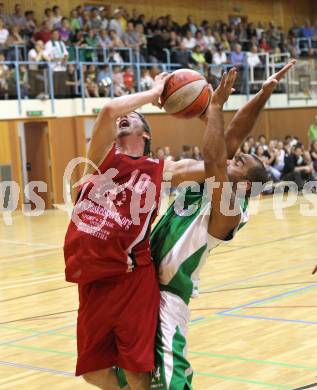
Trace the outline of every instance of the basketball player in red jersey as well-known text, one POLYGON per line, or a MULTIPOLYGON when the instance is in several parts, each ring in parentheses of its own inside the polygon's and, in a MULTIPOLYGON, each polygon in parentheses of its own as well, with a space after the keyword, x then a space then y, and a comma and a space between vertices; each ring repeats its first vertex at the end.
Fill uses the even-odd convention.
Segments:
POLYGON ((154 345, 160 297, 157 278, 150 253, 149 240, 150 227, 156 215, 159 201, 164 162, 150 158, 146 155, 149 150, 151 136, 149 127, 143 117, 133 111, 142 106, 149 103, 157 104, 168 76, 165 72, 157 77, 151 90, 117 98, 107 103, 100 113, 95 123, 87 157, 96 167, 95 171, 87 167, 86 173, 90 174, 81 187, 66 235, 64 249, 66 268, 66 280, 79 284, 79 305, 77 327, 77 337, 78 355, 76 375, 82 375, 86 381, 102 389, 110 390, 117 387, 115 374, 111 367, 118 366, 124 369, 131 389, 140 390, 149 388, 150 380, 148 373, 154 368, 154 345))

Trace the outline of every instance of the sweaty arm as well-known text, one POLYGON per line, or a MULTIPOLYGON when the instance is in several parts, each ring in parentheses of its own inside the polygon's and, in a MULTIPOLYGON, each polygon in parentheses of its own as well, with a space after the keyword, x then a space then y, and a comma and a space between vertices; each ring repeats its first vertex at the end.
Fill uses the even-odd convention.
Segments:
POLYGON ((212 205, 208 228, 208 232, 211 236, 224 241, 234 229, 238 226, 241 216, 239 212, 237 215, 226 215, 221 212, 221 208, 222 196, 224 202, 231 202, 232 197, 226 193, 225 183, 229 182, 227 171, 227 149, 225 140, 223 115, 221 106, 216 105, 211 105, 208 114, 208 119, 203 142, 203 150, 205 170, 206 177, 214 179, 215 184, 210 192, 212 205))
POLYGON ((155 81, 153 88, 147 91, 124 96, 116 98, 108 102, 103 108, 99 114, 93 128, 92 137, 87 156, 89 160, 90 160, 98 166, 103 160, 111 148, 116 136, 116 120, 121 116, 127 115, 127 114, 148 103, 157 104, 159 98, 163 90, 165 82, 168 77, 167 73, 163 73, 158 75, 155 81))

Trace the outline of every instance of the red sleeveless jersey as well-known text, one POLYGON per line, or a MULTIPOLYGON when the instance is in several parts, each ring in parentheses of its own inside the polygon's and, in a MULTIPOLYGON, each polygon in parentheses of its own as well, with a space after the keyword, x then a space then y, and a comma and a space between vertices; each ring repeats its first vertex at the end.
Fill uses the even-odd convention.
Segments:
POLYGON ((151 225, 156 216, 159 203, 163 168, 163 161, 143 156, 136 159, 121 153, 113 146, 111 150, 99 168, 99 174, 92 175, 89 181, 83 185, 77 199, 66 235, 64 245, 64 253, 66 268, 66 280, 70 282, 85 284, 98 279, 116 277, 132 271, 134 267, 148 265, 152 260, 149 241, 151 225))

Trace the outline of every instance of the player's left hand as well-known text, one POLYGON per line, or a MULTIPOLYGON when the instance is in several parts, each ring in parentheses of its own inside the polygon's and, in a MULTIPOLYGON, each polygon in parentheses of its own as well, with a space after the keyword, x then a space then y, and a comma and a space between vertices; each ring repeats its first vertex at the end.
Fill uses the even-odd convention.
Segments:
POLYGON ((211 96, 211 104, 215 105, 219 105, 222 108, 225 103, 228 99, 231 93, 234 91, 233 86, 236 80, 237 75, 237 71, 235 67, 232 67, 228 73, 226 71, 222 76, 221 81, 220 83, 214 92, 211 96))
POLYGON ((161 72, 163 73, 158 74, 155 78, 154 84, 151 90, 153 93, 153 97, 152 104, 159 107, 160 108, 162 107, 159 101, 159 99, 161 95, 163 92, 165 84, 172 74, 170 74, 166 72, 161 72))
POLYGON ((264 83, 262 87, 262 89, 266 94, 271 95, 278 83, 286 74, 296 63, 296 59, 293 59, 287 63, 282 69, 269 77, 264 83))

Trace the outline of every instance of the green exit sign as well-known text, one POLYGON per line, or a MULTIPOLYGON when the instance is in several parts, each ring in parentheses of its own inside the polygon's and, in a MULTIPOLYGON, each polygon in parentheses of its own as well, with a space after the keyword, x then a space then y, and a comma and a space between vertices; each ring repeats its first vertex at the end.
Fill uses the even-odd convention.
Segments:
POLYGON ((43 111, 27 111, 26 113, 28 117, 38 117, 43 116, 43 111))
POLYGON ((94 114, 98 114, 101 110, 101 108, 95 108, 92 110, 94 114))

